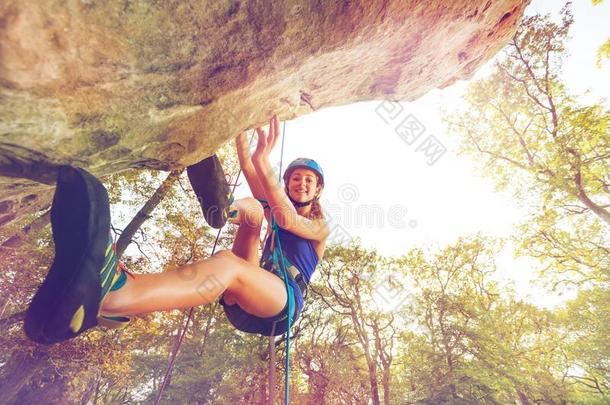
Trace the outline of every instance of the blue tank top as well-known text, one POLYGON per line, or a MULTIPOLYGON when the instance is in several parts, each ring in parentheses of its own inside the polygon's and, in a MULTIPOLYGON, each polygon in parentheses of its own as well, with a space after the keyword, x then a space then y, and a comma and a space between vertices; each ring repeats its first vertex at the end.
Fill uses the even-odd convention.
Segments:
MULTIPOLYGON (((282 228, 278 228, 279 237, 285 257, 291 264, 297 268, 305 281, 308 285, 314 272, 319 260, 316 252, 313 247, 311 240, 305 239, 290 232, 282 228)), ((262 257, 266 258, 270 256, 271 237, 268 237, 263 250, 262 257)), ((303 304, 301 295, 297 285, 289 278, 289 284, 296 288, 296 292, 299 292, 297 299, 301 305, 303 304)))
MULTIPOLYGON (((308 285, 318 263, 318 256, 312 244, 311 240, 305 239, 290 232, 282 228, 278 228, 281 243, 286 259, 299 270, 299 271, 308 285)), ((271 236, 266 241, 263 251, 263 257, 268 257, 270 253, 271 236)))

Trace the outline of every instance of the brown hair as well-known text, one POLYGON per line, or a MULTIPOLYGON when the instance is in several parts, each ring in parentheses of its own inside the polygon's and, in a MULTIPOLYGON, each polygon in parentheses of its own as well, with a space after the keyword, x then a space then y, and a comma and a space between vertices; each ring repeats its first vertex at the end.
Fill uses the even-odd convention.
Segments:
POLYGON ((311 210, 308 216, 307 215, 308 219, 314 219, 312 220, 319 219, 323 219, 324 217, 323 210, 321 206, 318 198, 316 198, 312 201, 311 206, 311 210))

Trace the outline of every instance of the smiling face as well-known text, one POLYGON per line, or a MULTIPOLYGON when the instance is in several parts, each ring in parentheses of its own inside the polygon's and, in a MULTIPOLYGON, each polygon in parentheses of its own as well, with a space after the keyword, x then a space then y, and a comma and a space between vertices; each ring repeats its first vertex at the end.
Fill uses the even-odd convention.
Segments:
POLYGON ((301 202, 306 202, 318 197, 321 191, 321 186, 319 185, 318 178, 315 172, 309 169, 301 168, 297 168, 290 173, 287 185, 289 195, 294 201, 301 202))

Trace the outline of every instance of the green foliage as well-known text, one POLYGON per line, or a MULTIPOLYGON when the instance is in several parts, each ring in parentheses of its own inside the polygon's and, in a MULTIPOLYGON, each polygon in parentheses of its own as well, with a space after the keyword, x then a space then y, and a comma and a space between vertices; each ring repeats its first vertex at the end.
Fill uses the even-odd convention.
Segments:
POLYGON ((610 39, 605 42, 605 43, 601 45, 598 51, 597 57, 597 61, 596 63, 599 68, 601 68, 603 59, 610 59, 610 39))
MULTIPOLYGON (((462 239, 433 253, 416 249, 399 258, 388 258, 358 246, 330 246, 314 283, 310 286, 306 310, 295 326, 292 366, 292 400, 296 403, 365 403, 375 398, 372 388, 375 382, 378 402, 387 397, 387 403, 522 403, 545 402, 602 403, 607 392, 608 316, 600 317, 600 311, 607 310, 608 292, 599 288, 585 292, 564 310, 550 312, 517 300, 509 290, 495 282, 495 258, 502 244, 481 236, 462 239), (389 310, 379 305, 379 286, 390 274, 397 277, 391 288, 408 290, 410 296, 405 305, 389 310), (590 387, 597 382, 604 394, 590 387)), ((129 328, 117 332, 96 331, 54 348, 46 356, 54 368, 40 369, 18 396, 21 401, 43 393, 69 404, 88 398, 99 403, 149 403, 157 396, 170 352, 185 319, 182 310, 136 318, 129 328)), ((188 404, 259 403, 267 394, 267 339, 237 332, 228 324, 218 304, 197 308, 163 398, 165 402, 188 404)), ((164 225, 173 231, 164 232, 161 238, 170 253, 161 268, 184 260, 185 252, 177 241, 184 235, 197 235, 197 226, 174 215, 164 225)), ((35 353, 37 349, 23 338, 17 324, 3 338, 3 347, 18 347, 20 351, 35 353)), ((281 394, 284 342, 278 340, 276 393, 281 394)), ((131 268, 139 271, 158 271, 154 263, 132 257, 127 259, 131 268)), ((48 247, 37 267, 49 260, 48 247)), ((184 237, 185 246, 193 242, 184 237)), ((28 250, 30 260, 36 257, 28 250)), ((0 280, 11 286, 11 280, 0 280)))
POLYGON ((568 304, 564 311, 559 314, 567 333, 566 356, 572 365, 567 371, 568 377, 576 383, 576 391, 573 396, 575 403, 602 403, 610 397, 610 342, 610 295, 609 288, 593 287, 593 288, 581 291, 576 299, 568 304))
POLYGON ((523 254, 539 258, 546 268, 555 266, 556 274, 570 282, 607 280, 608 245, 610 241, 610 176, 610 111, 602 104, 582 105, 575 96, 568 93, 561 80, 561 64, 566 55, 565 42, 573 19, 567 6, 562 12, 561 23, 552 22, 549 17, 533 16, 525 19, 489 77, 474 83, 470 86, 467 98, 469 108, 466 113, 446 117, 450 127, 463 136, 461 151, 475 159, 485 173, 494 179, 499 189, 508 189, 525 204, 532 207, 532 220, 524 224, 516 238, 523 254))
POLYGON ((411 401, 418 400, 424 403, 438 403, 444 401, 454 403, 505 403, 542 398, 549 402, 560 400, 563 396, 560 384, 549 368, 555 365, 559 354, 552 343, 553 322, 550 314, 517 300, 509 293, 500 294, 497 284, 493 280, 495 269, 493 258, 498 251, 493 242, 478 238, 468 240, 462 239, 429 258, 420 250, 412 251, 405 259, 405 264, 413 273, 418 291, 412 310, 415 325, 405 337, 405 345, 400 356, 405 364, 424 364, 423 369, 403 371, 412 388, 407 397, 411 401))
MULTIPOLYGON (((605 59, 609 59, 610 57, 610 39, 608 39, 605 43, 601 45, 598 51, 596 64, 600 69, 602 66, 602 60, 605 59)), ((592 0, 592 4, 595 6, 602 4, 603 0, 592 0)))
POLYGON ((560 79, 561 61, 565 54, 564 42, 572 21, 570 13, 565 10, 563 22, 559 25, 539 16, 531 17, 525 20, 506 51, 506 56, 498 61, 495 71, 487 78, 471 84, 467 99, 470 108, 465 115, 447 117, 452 129, 456 129, 465 139, 461 147, 463 153, 476 157, 483 165, 483 169, 498 182, 500 188, 511 187, 520 198, 541 197, 546 204, 565 205, 583 203, 582 194, 601 201, 608 192, 606 175, 610 171, 609 160, 610 146, 608 134, 610 126, 610 113, 600 105, 586 106, 578 105, 573 97, 567 93, 560 79))
MULTIPOLYGON (((602 403, 607 402, 610 349, 601 336, 608 336, 607 304, 610 262, 610 142, 610 111, 602 104, 583 105, 576 96, 568 93, 561 79, 561 65, 566 56, 565 42, 573 20, 568 7, 562 11, 562 21, 557 23, 544 16, 533 16, 524 20, 490 76, 471 85, 467 96, 468 108, 466 112, 446 117, 450 127, 462 136, 461 151, 478 162, 482 171, 495 180, 499 189, 509 190, 531 208, 530 218, 518 227, 513 237, 521 255, 539 259, 543 279, 553 290, 565 285, 576 285, 581 289, 576 300, 569 303, 566 309, 550 313, 516 302, 510 294, 502 293, 491 302, 485 317, 475 321, 471 344, 481 348, 472 352, 474 365, 465 369, 471 372, 488 369, 494 372, 479 380, 467 374, 467 381, 477 381, 478 387, 484 387, 476 401, 496 403, 541 401, 551 403, 602 403), (496 330, 475 330, 496 323, 496 330)), ((460 374, 452 383, 458 389, 465 375, 460 374)), ((457 302, 477 302, 460 297, 457 302)))

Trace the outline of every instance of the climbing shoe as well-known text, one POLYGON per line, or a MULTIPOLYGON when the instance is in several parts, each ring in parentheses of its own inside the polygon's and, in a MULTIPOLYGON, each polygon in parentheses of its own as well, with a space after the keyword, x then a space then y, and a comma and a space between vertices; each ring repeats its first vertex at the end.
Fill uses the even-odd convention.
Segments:
POLYGON ((191 185, 201 206, 205 220, 212 227, 218 229, 223 227, 227 221, 228 213, 228 209, 231 203, 231 193, 221 164, 217 156, 213 155, 205 159, 194 165, 187 167, 187 174, 191 185))
POLYGON ((55 257, 48 273, 32 300, 25 316, 24 329, 27 336, 36 343, 49 344, 73 338, 98 323, 100 303, 107 292, 125 282, 125 275, 121 272, 110 234, 110 216, 108 196, 105 188, 94 176, 81 169, 68 166, 59 167, 57 183, 51 210, 51 220, 55 250, 55 257))

